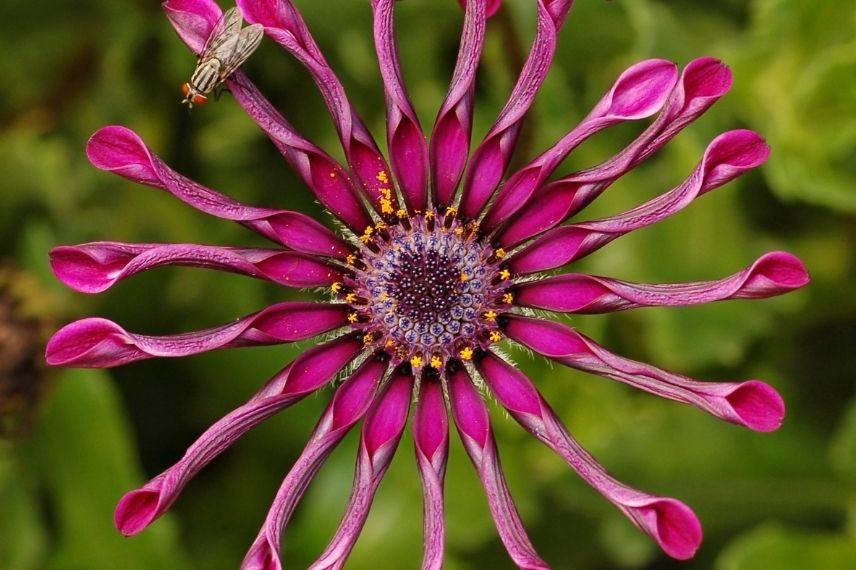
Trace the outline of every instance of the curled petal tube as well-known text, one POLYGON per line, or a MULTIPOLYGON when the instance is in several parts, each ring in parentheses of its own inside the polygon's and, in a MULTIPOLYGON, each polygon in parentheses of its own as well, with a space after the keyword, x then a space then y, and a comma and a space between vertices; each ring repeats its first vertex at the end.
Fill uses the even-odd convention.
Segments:
MULTIPOLYGON (((432 190, 434 203, 442 206, 451 205, 465 168, 469 154, 473 117, 475 80, 484 44, 487 14, 485 0, 466 0, 466 10, 457 61, 446 97, 438 113, 430 140, 429 153, 431 166, 432 190)), ((500 1, 486 3, 488 9, 492 3, 498 9, 500 1)))
POLYGON ((303 451, 283 481, 272 504, 261 530, 242 563, 242 570, 280 570, 283 565, 280 555, 282 535, 295 509, 312 480, 327 458, 354 426, 366 413, 387 367, 387 358, 371 357, 337 389, 331 402, 320 419, 303 451))
POLYGON ((347 324, 347 307, 342 305, 302 302, 285 302, 274 305, 226 325, 201 331, 167 336, 152 336, 129 333, 112 321, 101 318, 86 318, 67 325, 55 333, 46 346, 46 360, 50 365, 95 368, 113 367, 150 358, 183 357, 219 349, 285 343, 308 339, 347 324))
POLYGON ((501 539, 510 557, 518 567, 528 569, 545 569, 549 567, 537 554, 525 530, 506 484, 490 422, 487 407, 481 395, 476 389, 465 369, 459 365, 452 365, 448 371, 447 378, 452 414, 464 447, 473 463, 484 487, 491 512, 501 539))
POLYGON ((498 193, 481 226, 487 231, 491 231, 518 211, 535 191, 546 181, 559 165, 575 148, 589 137, 606 128, 624 122, 648 117, 659 111, 665 103, 677 79, 677 68, 674 63, 660 59, 652 59, 637 63, 622 73, 611 88, 582 122, 552 147, 526 166, 509 177, 498 193))
MULTIPOLYGON (((372 222, 357 196, 351 180, 340 164, 314 144, 302 137, 262 95, 242 71, 238 70, 226 82, 230 91, 249 116, 270 138, 285 158, 325 207, 355 232, 359 233, 372 222)), ((167 16, 180 37, 193 52, 198 54, 223 12, 213 0, 168 0, 163 6, 167 16)))
POLYGON ((479 146, 472 154, 463 185, 460 210, 465 218, 477 218, 500 182, 515 148, 522 125, 540 87, 547 75, 556 49, 558 33, 565 21, 574 0, 537 0, 537 16, 536 33, 530 52, 515 86, 498 118, 479 146))
POLYGON ((691 558, 699 547, 702 537, 701 525, 692 510, 683 503, 675 499, 650 495, 628 487, 614 479, 572 436, 529 379, 521 372, 492 353, 488 351, 477 363, 478 369, 497 399, 522 426, 558 454, 589 484, 620 509, 638 527, 653 538, 668 555, 681 560, 691 558))
POLYGON ((395 0, 372 0, 374 15, 374 35, 377 54, 384 85, 386 98, 388 145, 391 165, 397 181, 410 211, 423 210, 427 207, 428 176, 428 147, 422 128, 408 96, 400 66, 395 37, 393 16, 395 0))
MULTIPOLYGON (((526 246, 509 261, 509 267, 513 273, 531 273, 556 268, 590 254, 615 239, 632 231, 655 224, 679 212, 700 196, 721 186, 745 172, 764 163, 769 155, 769 148, 760 136, 750 130, 736 130, 722 134, 711 142, 699 164, 690 176, 678 187, 622 214, 594 221, 571 224, 552 229, 526 246)), ((549 216, 549 206, 544 204, 544 215, 549 216)))
POLYGON ((310 255, 289 251, 266 249, 242 249, 193 244, 132 244, 116 242, 95 242, 73 246, 60 246, 51 251, 51 266, 58 279, 75 290, 86 293, 98 293, 103 292, 122 280, 157 267, 168 266, 185 266, 221 270, 268 280, 284 286, 299 288, 327 286, 344 278, 340 269, 310 255))
POLYGON ((115 525, 123 535, 128 536, 141 532, 164 513, 173 504, 184 487, 197 473, 253 427, 319 389, 334 378, 338 372, 362 350, 362 343, 356 335, 348 335, 311 349, 300 356, 266 383, 249 401, 215 423, 190 446, 181 460, 140 488, 124 495, 117 506, 114 516, 115 525))
MULTIPOLYGON (((238 4, 248 22, 263 24, 267 35, 299 60, 311 74, 325 101, 339 135, 351 170, 361 190, 376 207, 387 197, 382 190, 390 186, 383 180, 389 176, 389 168, 370 132, 352 107, 343 87, 321 52, 299 12, 291 0, 238 0, 238 4)), ((393 193, 391 208, 397 209, 397 201, 393 193)))
POLYGON ((439 379, 423 375, 413 421, 413 433, 417 463, 423 490, 423 524, 425 549, 421 569, 426 570, 438 570, 442 568, 445 536, 443 486, 448 454, 448 420, 443 392, 439 379))
POLYGON ((352 493, 341 522, 331 542, 310 568, 316 570, 342 568, 356 541, 368 516, 375 493, 393 457, 405 427, 410 406, 413 378, 409 370, 404 371, 400 369, 391 379, 366 416, 361 435, 352 493))
POLYGON ((573 313, 602 313, 642 307, 695 305, 731 299, 757 299, 780 295, 804 286, 810 281, 809 275, 803 263, 793 255, 785 252, 771 252, 764 255, 749 267, 735 274, 720 280, 677 284, 641 284, 582 274, 565 274, 522 285, 517 288, 515 298, 518 305, 554 311, 573 313))
POLYGON ((121 176, 132 181, 165 190, 189 205, 209 215, 238 222, 272 240, 300 252, 342 258, 347 256, 351 248, 324 226, 306 215, 295 212, 244 205, 197 183, 172 170, 155 154, 150 150, 135 132, 120 126, 108 126, 97 131, 90 139, 87 145, 87 156, 95 167, 121 176))
POLYGON ((504 249, 514 246, 570 218, 589 204, 617 180, 661 148, 689 124, 702 114, 730 89, 732 81, 731 71, 720 61, 709 57, 695 59, 687 65, 656 120, 620 153, 598 166, 572 174, 537 189, 524 207, 509 223, 497 240, 504 249))
POLYGON ((507 315, 505 331, 509 338, 549 358, 565 365, 618 381, 659 396, 692 405, 721 419, 760 432, 774 431, 781 426, 785 412, 784 401, 772 387, 758 379, 739 382, 702 382, 613 354, 567 325, 531 318, 507 315))

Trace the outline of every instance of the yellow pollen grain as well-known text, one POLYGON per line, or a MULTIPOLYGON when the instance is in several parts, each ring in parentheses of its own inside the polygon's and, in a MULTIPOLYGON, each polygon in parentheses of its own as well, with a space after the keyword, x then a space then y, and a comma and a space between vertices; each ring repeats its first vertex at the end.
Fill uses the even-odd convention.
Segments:
POLYGON ((484 314, 484 318, 487 320, 492 322, 495 321, 497 317, 497 313, 493 310, 489 310, 484 314))
POLYGON ((369 345, 374 341, 374 337, 373 333, 369 332, 370 333, 366 333, 363 337, 363 341, 365 345, 369 345))
POLYGON ((504 280, 508 280, 511 276, 511 272, 507 269, 502 269, 499 273, 501 279, 504 280))
POLYGON ((417 355, 415 355, 410 359, 410 363, 412 367, 417 368, 419 368, 423 366, 423 360, 421 356, 417 355))
POLYGON ((350 323, 356 323, 358 319, 358 316, 356 312, 353 312, 348 314, 347 318, 350 323))
POLYGON ((381 230, 385 229, 388 227, 383 221, 379 222, 375 225, 376 230, 380 231, 381 230))
POLYGON ((461 272, 460 277, 460 281, 464 282, 469 281, 470 277, 465 273, 467 272, 461 272))
POLYGON ((389 182, 389 178, 387 173, 383 170, 379 171, 376 177, 378 181, 379 181, 385 184, 389 182))
POLYGON ((355 263, 356 259, 356 255, 354 254, 349 254, 346 259, 346 261, 349 265, 353 265, 355 263))
POLYGON ((456 235, 460 236, 464 233, 464 229, 460 227, 459 227, 455 229, 454 232, 456 235))
POLYGON ((367 244, 372 241, 372 240, 371 236, 367 235, 364 235, 359 238, 362 243, 367 244))
POLYGON ((390 348, 395 345, 395 341, 391 338, 388 338, 385 343, 385 347, 388 348, 390 348))
POLYGON ((489 337, 491 341, 495 343, 500 341, 502 338, 501 332, 495 330, 491 331, 489 337))
POLYGON ((446 209, 445 214, 447 216, 452 217, 456 216, 458 212, 457 208, 453 207, 450 207, 446 209))
POLYGON ((505 293, 503 296, 503 302, 506 304, 511 304, 513 301, 514 297, 512 293, 505 293))
POLYGON ((364 235, 369 236, 373 234, 374 232, 374 228, 371 226, 367 226, 364 231, 364 235))
POLYGON ((502 248, 498 248, 494 253, 497 258, 501 259, 505 258, 506 254, 505 250, 502 248))
POLYGON ((403 218, 407 217, 407 211, 403 209, 398 209, 395 213, 398 218, 403 218))
POLYGON ((330 287, 333 293, 338 293, 341 291, 343 284, 340 282, 334 282, 330 287))
POLYGON ((433 218, 435 214, 433 210, 429 210, 425 212, 424 217, 427 219, 431 219, 433 218))
POLYGON ((465 347, 459 351, 459 355, 462 359, 466 361, 470 361, 472 359, 473 355, 473 349, 469 347, 465 347))
POLYGON ((430 361, 430 365, 431 367, 436 369, 440 369, 442 365, 442 359, 437 355, 433 355, 430 361))
POLYGON ((391 200, 384 198, 380 200, 381 204, 381 212, 384 214, 391 214, 395 211, 392 206, 391 200))

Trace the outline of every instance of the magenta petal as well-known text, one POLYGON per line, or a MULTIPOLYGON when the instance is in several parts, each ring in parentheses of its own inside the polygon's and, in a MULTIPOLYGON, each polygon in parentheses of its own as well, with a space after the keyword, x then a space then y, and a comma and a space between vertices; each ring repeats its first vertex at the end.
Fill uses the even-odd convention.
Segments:
POLYGON ((473 4, 479 3, 486 6, 486 16, 491 17, 498 11, 502 4, 502 0, 476 0, 473 3, 472 0, 459 0, 459 2, 465 10, 469 11, 471 3, 473 4))
POLYGON ((463 186, 460 210, 465 218, 477 218, 499 184, 513 153, 522 124, 551 65, 556 48, 558 32, 564 23, 573 0, 537 0, 538 19, 535 38, 523 69, 507 102, 496 121, 472 156, 463 186))
POLYGON ((189 447, 182 459, 142 487, 126 494, 118 504, 114 517, 117 528, 126 536, 138 533, 158 518, 173 504, 184 487, 197 473, 250 429, 313 392, 334 378, 338 372, 354 358, 362 348, 362 344, 356 335, 347 335, 311 349, 300 356, 271 379, 246 403, 216 422, 189 447))
POLYGON ((684 504, 674 499, 657 497, 632 489, 615 480, 571 435, 526 375, 488 351, 477 363, 478 369, 497 399, 522 426, 562 457, 583 479, 626 514, 635 525, 654 538, 665 552, 676 558, 683 559, 691 557, 701 542, 701 527, 693 512, 684 504))
POLYGON ((312 256, 288 251, 274 250, 226 248, 222 247, 192 244, 131 244, 115 242, 95 242, 74 246, 60 246, 51 251, 51 266, 58 279, 75 290, 86 293, 98 293, 106 290, 125 278, 162 266, 187 266, 221 270, 269 280, 285 286, 298 288, 327 286, 344 278, 341 270, 312 256))
POLYGON ((394 0, 372 0, 374 16, 374 35, 377 54, 386 95, 388 144, 392 168, 408 207, 412 210, 425 210, 427 203, 428 167, 428 148, 421 126, 407 94, 399 61, 394 30, 394 0))
POLYGON ((162 5, 170 22, 184 43, 197 55, 201 52, 208 38, 222 15, 222 11, 214 0, 167 0, 162 5))
POLYGON ((387 367, 385 359, 370 358, 338 388, 331 402, 320 419, 304 450, 282 483, 273 502, 260 532, 243 561, 242 570, 264 570, 283 567, 280 557, 282 535, 298 504, 310 483, 329 455, 367 411, 380 381, 387 367))
POLYGON ((447 95, 439 111, 431 137, 429 150, 431 167, 432 188, 434 203, 441 206, 447 206, 452 204, 468 158, 473 117, 475 79, 483 48, 486 28, 485 0, 467 0, 465 18, 456 65, 447 95))
POLYGON ((543 153, 531 163, 511 176, 499 192, 495 201, 481 224, 489 232, 508 219, 523 206, 533 193, 545 182, 558 166, 575 148, 589 137, 603 129, 622 122, 644 118, 656 113, 664 104, 677 79, 677 69, 674 63, 659 59, 641 61, 626 70, 583 121, 550 149, 543 153))
POLYGON ((486 404, 463 368, 455 365, 448 373, 447 380, 452 412, 463 445, 475 467, 484 487, 491 512, 501 539, 510 557, 518 567, 529 569, 545 569, 549 567, 537 554, 524 528, 507 486, 501 466, 498 452, 490 425, 486 404))
POLYGON ((565 324, 506 314, 505 332, 509 338, 553 360, 569 366, 618 381, 659 396, 694 406, 723 420, 761 432, 773 431, 781 425, 785 411, 783 400, 772 387, 758 380, 739 382, 702 382, 613 354, 565 324))
MULTIPOLYGON (((321 224, 302 214, 296 212, 249 206, 240 203, 190 180, 169 168, 162 160, 149 149, 138 135, 129 129, 119 126, 108 126, 97 131, 90 139, 87 145, 87 154, 92 164, 102 170, 114 173, 133 181, 165 190, 184 202, 201 211, 220 218, 239 222, 270 239, 301 252, 345 258, 351 249, 339 238, 321 224)), ((365 226, 359 226, 360 233, 365 226)))
POLYGON ((443 564, 445 533, 443 485, 448 455, 448 421, 443 393, 439 380, 423 375, 413 421, 413 434, 417 461, 423 493, 423 527, 425 548, 421 569, 426 570, 440 570, 443 564))
POLYGON ((345 514, 331 542, 310 568, 316 570, 342 567, 356 542, 367 517, 376 491, 395 453, 406 423, 411 398, 412 376, 408 373, 400 372, 392 378, 382 394, 373 405, 366 418, 363 427, 352 492, 345 514))
MULTIPOLYGON (((299 12, 291 0, 237 0, 247 22, 264 24, 266 34, 290 53, 303 64, 312 76, 324 99, 340 137, 348 162, 360 188, 374 205, 380 210, 381 199, 385 196, 381 190, 390 187, 383 179, 388 177, 389 169, 370 133, 349 102, 343 86, 324 57, 299 12)), ((393 193, 392 208, 397 206, 393 193)))
POLYGON ((634 283, 583 274, 572 274, 560 275, 522 285, 517 288, 515 298, 518 305, 554 311, 577 313, 601 313, 648 306, 680 306, 701 304, 730 299, 763 298, 783 294, 806 285, 809 281, 808 271, 797 257, 785 252, 771 252, 761 257, 749 267, 738 273, 720 280, 691 283, 654 285, 634 283))
MULTIPOLYGON (((559 267, 587 255, 626 233, 655 224, 679 212, 700 196, 728 182, 746 171, 762 164, 769 155, 769 148, 760 136, 749 130, 736 130, 722 134, 711 142, 699 164, 690 176, 678 187, 624 213, 608 218, 562 226, 549 231, 528 245, 510 260, 509 267, 515 273, 530 273, 559 267)), ((530 222, 536 217, 533 212, 525 221, 530 222)))
POLYGON ((600 165, 565 177, 542 187, 529 201, 498 241, 502 247, 509 248, 562 222, 577 213, 595 199, 618 179, 660 149, 689 124, 695 120, 729 90, 732 79, 730 70, 720 60, 706 57, 694 60, 687 65, 657 119, 624 150, 600 165))
POLYGON ((286 302, 272 306, 227 325, 202 331, 162 337, 132 334, 111 321, 99 318, 89 318, 70 323, 55 333, 46 346, 46 360, 50 365, 96 368, 113 367, 144 359, 159 357, 182 357, 224 348, 292 342, 313 337, 347 324, 347 306, 304 302, 286 302))

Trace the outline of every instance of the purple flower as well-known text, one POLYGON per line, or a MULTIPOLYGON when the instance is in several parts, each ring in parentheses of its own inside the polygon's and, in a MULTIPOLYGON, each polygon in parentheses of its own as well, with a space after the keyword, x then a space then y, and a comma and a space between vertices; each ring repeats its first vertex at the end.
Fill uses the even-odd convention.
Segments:
MULTIPOLYGON (((635 490, 614 479, 572 436, 529 379, 500 355, 495 345, 506 338, 552 360, 691 405, 727 421, 761 432, 776 430, 782 422, 785 404, 774 389, 761 381, 702 382, 615 355, 567 325, 537 317, 533 309, 564 313, 601 313, 642 307, 690 305, 730 299, 771 297, 805 286, 810 279, 800 260, 785 252, 768 253, 744 270, 720 280, 684 284, 650 285, 576 273, 538 275, 582 258, 624 234, 657 223, 767 159, 769 149, 758 134, 742 129, 715 137, 684 183, 629 211, 604 219, 565 223, 621 177, 662 147, 729 90, 732 74, 719 60, 700 57, 679 72, 671 62, 655 59, 639 62, 622 73, 581 123, 525 167, 505 177, 523 121, 550 66, 572 0, 537 0, 537 30, 527 61, 505 107, 481 143, 470 153, 475 81, 488 16, 498 8, 498 0, 466 0, 461 47, 451 84, 428 143, 405 90, 393 30, 394 0, 372 0, 374 35, 387 101, 387 162, 290 0, 240 0, 238 4, 249 22, 264 24, 266 34, 305 65, 323 95, 344 148, 345 166, 300 135, 239 70, 226 82, 235 99, 268 136, 322 204, 346 226, 341 237, 301 213, 242 204, 173 172, 131 129, 115 126, 100 129, 88 142, 87 153, 95 167, 164 190, 200 211, 241 224, 274 242, 271 249, 225 248, 206 245, 99 242, 53 249, 50 262, 59 279, 77 291, 96 294, 133 275, 159 266, 182 265, 230 271, 296 288, 324 286, 332 290, 332 302, 282 302, 217 328, 165 337, 132 334, 107 319, 91 318, 69 324, 54 335, 46 350, 49 364, 105 368, 148 358, 184 356, 217 349, 293 342, 324 335, 326 339, 291 362, 245 403, 207 429, 176 464, 119 501, 114 522, 125 536, 140 532, 170 508, 190 479, 252 427, 343 376, 304 450, 284 480, 242 566, 247 569, 279 569, 282 533, 315 473, 349 430, 362 420, 353 490, 337 533, 312 568, 340 568, 356 542, 377 489, 395 453, 414 401, 413 437, 424 493, 425 568, 440 568, 444 556, 443 483, 448 451, 448 411, 482 482, 499 535, 516 565, 525 568, 547 568, 528 538, 505 481, 485 401, 488 394, 675 559, 691 558, 701 542, 700 522, 684 502, 635 490), (576 146, 604 128, 657 115, 645 132, 603 164, 548 182, 557 167, 576 146)), ((213 0, 169 0, 163 7, 187 47, 198 53, 222 13, 213 0)))

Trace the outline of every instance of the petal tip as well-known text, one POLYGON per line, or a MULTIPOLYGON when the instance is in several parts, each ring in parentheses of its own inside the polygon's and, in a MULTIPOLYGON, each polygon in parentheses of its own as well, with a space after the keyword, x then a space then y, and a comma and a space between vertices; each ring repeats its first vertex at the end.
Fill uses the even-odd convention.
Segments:
POLYGON ((791 253, 782 251, 774 251, 761 257, 755 267, 756 271, 780 287, 791 290, 797 289, 808 285, 811 281, 810 273, 801 259, 791 253))
POLYGON ((692 558, 700 546, 703 536, 701 524, 694 512, 685 504, 675 499, 667 498, 660 498, 645 506, 645 510, 649 510, 655 516, 655 523, 651 529, 654 538, 666 554, 678 560, 686 560, 692 558))
POLYGON ((139 489, 128 492, 121 498, 114 513, 114 524, 121 534, 127 537, 138 534, 150 525, 158 516, 158 508, 160 500, 160 494, 157 490, 145 489, 139 489))
POLYGON ((782 425, 785 414, 785 402, 774 388, 764 382, 757 380, 749 380, 741 384, 725 397, 739 419, 741 424, 755 431, 762 432, 771 432, 776 430, 782 425))
POLYGON ((99 360, 98 355, 94 353, 99 344, 113 334, 126 335, 125 331, 115 323, 106 319, 98 318, 87 318, 69 324, 57 331, 48 342, 45 351, 45 358, 47 363, 52 366, 66 366, 70 365, 85 366, 96 366, 99 360), (94 358, 87 358, 90 354, 94 358))

